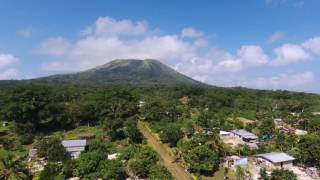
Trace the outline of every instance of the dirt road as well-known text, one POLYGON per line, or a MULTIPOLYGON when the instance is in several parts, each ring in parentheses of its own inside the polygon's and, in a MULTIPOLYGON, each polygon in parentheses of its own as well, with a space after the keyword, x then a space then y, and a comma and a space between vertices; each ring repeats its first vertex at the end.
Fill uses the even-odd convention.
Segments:
POLYGON ((158 153, 162 160, 162 164, 168 169, 174 178, 176 180, 191 180, 192 178, 191 174, 185 170, 182 166, 177 163, 174 162, 175 158, 171 156, 169 150, 168 152, 168 147, 166 147, 166 145, 160 143, 156 136, 153 135, 146 127, 144 123, 143 122, 139 122, 138 125, 138 127, 141 132, 147 140, 149 146, 150 146, 158 153))

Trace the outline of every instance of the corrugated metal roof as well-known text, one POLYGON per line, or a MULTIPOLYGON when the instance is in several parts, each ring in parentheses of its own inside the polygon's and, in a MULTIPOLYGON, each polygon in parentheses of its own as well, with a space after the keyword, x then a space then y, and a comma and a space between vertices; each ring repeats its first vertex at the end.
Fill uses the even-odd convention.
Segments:
POLYGON ((243 129, 238 129, 240 130, 233 130, 232 133, 236 134, 242 137, 249 139, 258 139, 258 137, 254 134, 247 131, 243 129))
POLYGON ((296 159, 295 158, 285 153, 281 152, 270 152, 272 153, 259 154, 255 156, 260 157, 261 157, 270 161, 274 163, 284 162, 288 161, 292 161, 296 159))
POLYGON ((80 152, 85 150, 85 147, 67 147, 66 150, 68 152, 80 152))
POLYGON ((62 140, 62 145, 67 148, 68 147, 82 147, 86 146, 86 140, 64 140, 63 142, 62 140))

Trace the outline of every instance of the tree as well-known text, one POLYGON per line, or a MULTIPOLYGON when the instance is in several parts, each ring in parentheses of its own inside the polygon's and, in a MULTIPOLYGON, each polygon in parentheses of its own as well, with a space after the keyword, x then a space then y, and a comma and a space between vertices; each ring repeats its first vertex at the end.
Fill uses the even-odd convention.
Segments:
POLYGON ((297 147, 300 149, 301 154, 300 154, 302 162, 311 166, 313 166, 320 167, 320 136, 316 134, 308 134, 304 136, 303 136, 298 143, 297 147))
POLYGON ((212 173, 216 171, 218 169, 219 165, 219 160, 218 153, 217 153, 210 149, 209 148, 207 145, 200 145, 202 146, 197 146, 189 151, 190 152, 184 155, 184 159, 187 163, 188 165, 188 169, 192 172, 200 174, 203 173, 212 173))
POLYGON ((271 176, 271 180, 297 180, 297 176, 295 175, 293 171, 282 169, 276 169, 272 171, 271 176))
POLYGON ((151 167, 150 172, 149 179, 152 180, 173 180, 173 178, 169 171, 164 167, 159 165, 155 165, 151 167))
MULTIPOLYGON (((55 180, 59 179, 56 177, 60 177, 59 174, 61 170, 61 167, 59 165, 50 163, 46 165, 43 171, 42 170, 39 176, 39 179, 42 180, 55 180)), ((61 179, 66 179, 62 177, 61 179)))
POLYGON ((263 180, 268 180, 268 176, 265 168, 261 168, 260 171, 260 178, 263 180))
POLYGON ((97 170, 97 171, 99 178, 105 179, 109 179, 118 180, 125 179, 125 171, 122 165, 122 162, 118 160, 104 160, 100 162, 98 167, 97 170))
POLYGON ((77 169, 77 175, 81 177, 89 177, 93 178, 91 175, 96 172, 100 162, 101 161, 106 157, 101 156, 99 151, 90 151, 92 152, 81 153, 79 158, 77 160, 78 164, 77 169))
POLYGON ((23 167, 20 160, 15 158, 14 156, 9 153, 5 151, 1 151, 0 154, 0 179, 3 180, 22 180, 27 179, 28 175, 27 177, 26 171, 23 167))
POLYGON ((153 151, 150 147, 146 146, 142 146, 142 148, 136 153, 132 159, 130 159, 128 163, 131 170, 131 171, 137 175, 145 176, 149 175, 151 167, 156 164, 157 161, 159 160, 158 155, 157 153, 153 151))
POLYGON ((270 135, 274 134, 275 129, 275 125, 273 121, 273 120, 269 114, 262 113, 262 114, 257 115, 259 120, 260 120, 260 124, 259 124, 258 128, 261 136, 264 135, 272 136, 270 135))
POLYGON ((43 157, 47 157, 49 161, 53 162, 57 162, 61 161, 63 162, 69 159, 70 159, 70 157, 63 146, 61 142, 58 138, 52 137, 46 137, 42 139, 37 146, 39 155, 43 157))
POLYGON ((179 141, 182 136, 182 131, 181 133, 180 127, 174 124, 171 123, 164 127, 163 127, 160 133, 160 137, 162 142, 167 143, 169 143, 170 146, 176 146, 177 142, 179 141))
POLYGON ((141 143, 143 139, 143 137, 139 130, 138 131, 137 125, 137 121, 136 121, 132 119, 125 121, 125 129, 124 131, 127 138, 128 136, 129 142, 136 143, 141 143))
POLYGON ((245 180, 245 171, 243 170, 244 169, 239 166, 237 166, 236 169, 236 180, 245 180))
POLYGON ((124 138, 123 123, 123 119, 114 119, 106 118, 104 121, 104 129, 106 133, 106 134, 110 139, 111 140, 119 140, 124 138))

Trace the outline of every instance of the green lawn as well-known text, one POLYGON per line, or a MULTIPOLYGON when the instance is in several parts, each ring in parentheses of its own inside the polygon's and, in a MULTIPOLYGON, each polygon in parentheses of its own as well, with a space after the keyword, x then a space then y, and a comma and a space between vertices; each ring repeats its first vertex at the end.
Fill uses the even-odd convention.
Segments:
MULTIPOLYGON (((214 176, 211 177, 203 176, 202 177, 203 180, 223 180, 224 178, 224 169, 221 165, 219 169, 214 175, 214 176)), ((233 170, 229 169, 228 175, 229 179, 230 180, 235 180, 236 178, 235 179, 235 174, 233 170)))
POLYGON ((96 138, 102 138, 103 136, 103 128, 99 126, 94 126, 90 127, 86 126, 81 126, 69 131, 58 131, 53 133, 53 134, 51 135, 56 136, 62 139, 66 139, 70 140, 72 139, 76 139, 80 138, 78 136, 82 134, 86 134, 90 133, 91 134, 95 134, 96 138))

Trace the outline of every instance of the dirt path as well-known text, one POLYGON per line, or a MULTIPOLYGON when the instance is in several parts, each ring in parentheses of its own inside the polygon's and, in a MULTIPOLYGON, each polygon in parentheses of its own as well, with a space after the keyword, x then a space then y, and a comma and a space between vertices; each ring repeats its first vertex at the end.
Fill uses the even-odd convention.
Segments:
POLYGON ((186 171, 182 166, 177 163, 174 162, 175 158, 170 155, 170 153, 167 148, 166 145, 160 143, 156 136, 155 136, 147 129, 143 123, 144 122, 139 122, 138 125, 139 130, 143 133, 144 137, 146 138, 149 145, 150 146, 158 153, 162 160, 163 165, 168 169, 174 178, 176 180, 191 180, 192 178, 191 174, 186 171))

